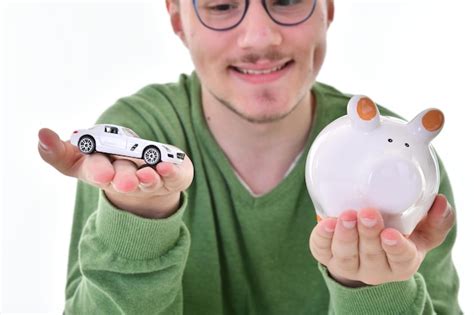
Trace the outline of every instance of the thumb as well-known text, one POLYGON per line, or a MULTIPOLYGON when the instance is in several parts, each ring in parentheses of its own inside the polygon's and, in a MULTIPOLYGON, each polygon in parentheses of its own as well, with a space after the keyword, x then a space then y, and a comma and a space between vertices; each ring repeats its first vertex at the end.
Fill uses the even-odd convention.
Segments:
POLYGON ((431 208, 428 213, 418 225, 410 237, 411 240, 416 244, 418 248, 428 251, 438 246, 443 242, 453 225, 455 220, 453 209, 444 195, 438 195, 435 199, 431 208))
POLYGON ((38 143, 38 151, 43 160, 65 175, 77 177, 77 172, 80 162, 83 158, 82 154, 72 145, 68 142, 63 142, 54 131, 46 128, 41 128, 38 133, 39 142, 38 143))

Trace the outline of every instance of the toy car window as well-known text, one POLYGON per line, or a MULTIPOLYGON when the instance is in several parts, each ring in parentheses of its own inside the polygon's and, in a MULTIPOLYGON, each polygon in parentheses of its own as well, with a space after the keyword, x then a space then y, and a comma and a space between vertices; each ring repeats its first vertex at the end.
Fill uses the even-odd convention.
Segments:
POLYGON ((130 136, 138 138, 140 137, 132 130, 128 128, 123 128, 123 129, 126 135, 127 134, 129 136, 130 136))
POLYGON ((105 128, 105 132, 108 133, 118 134, 118 128, 110 126, 106 126, 105 128))

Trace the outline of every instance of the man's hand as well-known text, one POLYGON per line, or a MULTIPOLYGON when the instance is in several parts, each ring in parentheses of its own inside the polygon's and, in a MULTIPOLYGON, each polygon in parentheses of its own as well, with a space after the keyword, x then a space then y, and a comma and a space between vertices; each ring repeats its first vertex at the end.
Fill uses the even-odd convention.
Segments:
POLYGON ((143 161, 128 159, 116 159, 100 153, 85 155, 69 142, 61 141, 57 134, 48 129, 41 129, 38 135, 39 139, 38 150, 42 158, 48 163, 67 176, 71 176, 103 189, 109 201, 119 208, 147 218, 161 218, 169 216, 176 211, 179 205, 180 193, 188 188, 193 178, 193 166, 187 155, 180 165, 162 162, 158 164, 156 168, 148 167, 140 168, 138 164, 144 164, 143 161))
POLYGON ((338 219, 332 218, 326 218, 319 222, 313 230, 310 239, 310 248, 313 255, 318 261, 327 267, 330 274, 335 280, 346 286, 353 287, 368 285, 376 285, 388 282, 407 280, 417 272, 427 252, 441 244, 454 223, 454 214, 445 196, 438 195, 429 211, 410 236, 406 237, 393 228, 385 228, 382 217, 378 211, 371 209, 365 209, 358 212, 349 210, 342 213, 338 219))

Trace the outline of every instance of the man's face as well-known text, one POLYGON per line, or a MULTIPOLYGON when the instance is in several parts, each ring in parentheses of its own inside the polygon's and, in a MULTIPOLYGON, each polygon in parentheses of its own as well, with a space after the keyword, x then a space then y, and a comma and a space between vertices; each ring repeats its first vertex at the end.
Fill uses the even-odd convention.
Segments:
POLYGON ((266 122, 278 120, 285 117, 304 100, 309 101, 310 89, 322 65, 326 48, 326 32, 332 18, 332 1, 318 0, 315 11, 307 21, 295 26, 281 26, 272 21, 259 1, 251 0, 247 13, 242 22, 235 28, 225 31, 214 31, 202 25, 195 13, 191 0, 180 1, 179 12, 174 18, 173 25, 175 31, 181 38, 189 50, 202 86, 203 100, 226 106, 241 117, 251 122, 266 122))

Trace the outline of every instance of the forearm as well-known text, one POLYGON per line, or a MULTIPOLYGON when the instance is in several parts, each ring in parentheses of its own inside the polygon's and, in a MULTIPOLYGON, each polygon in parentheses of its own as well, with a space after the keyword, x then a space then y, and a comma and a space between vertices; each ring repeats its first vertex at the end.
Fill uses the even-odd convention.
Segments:
POLYGON ((116 209, 101 194, 98 210, 90 216, 82 233, 78 248, 79 254, 78 261, 80 273, 77 279, 69 279, 67 292, 66 313, 95 313, 99 312, 110 314, 118 313, 131 314, 180 314, 182 310, 182 290, 181 279, 189 250, 190 238, 188 231, 180 218, 186 206, 186 199, 181 199, 181 206, 176 213, 165 219, 155 220, 142 218, 127 212, 116 209))
POLYGON ((351 288, 343 286, 331 278, 327 273, 327 269, 320 265, 320 268, 331 296, 330 301, 329 314, 359 314, 363 315, 372 314, 435 314, 433 306, 422 275, 418 273, 414 275, 411 279, 404 281, 388 283, 382 285, 370 286, 366 286, 358 288, 351 288))

